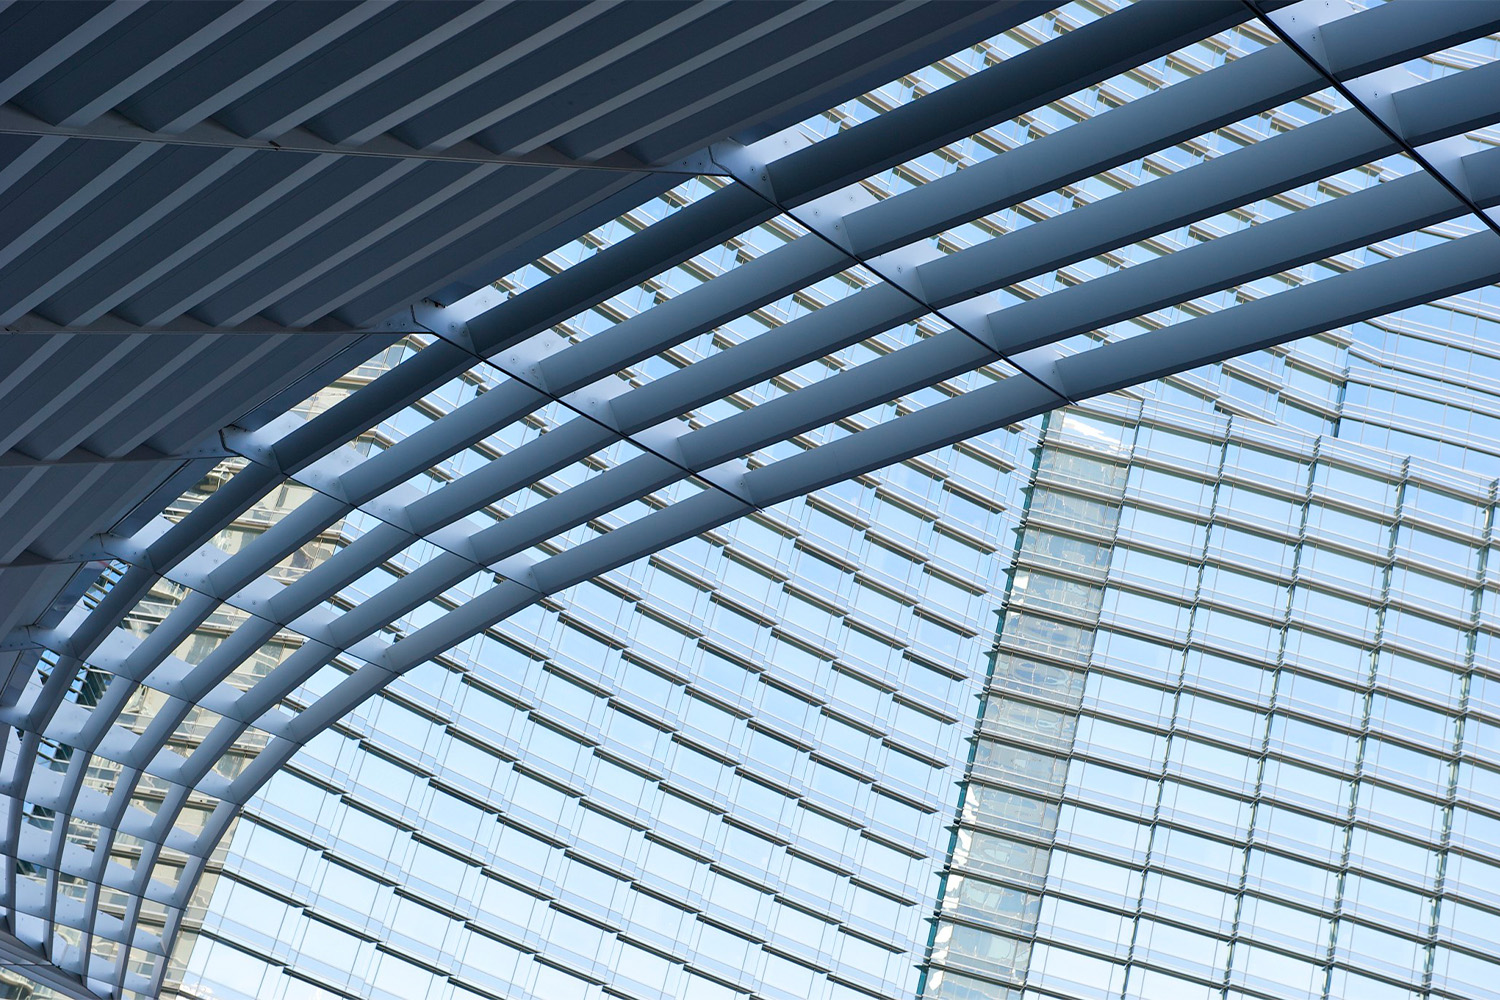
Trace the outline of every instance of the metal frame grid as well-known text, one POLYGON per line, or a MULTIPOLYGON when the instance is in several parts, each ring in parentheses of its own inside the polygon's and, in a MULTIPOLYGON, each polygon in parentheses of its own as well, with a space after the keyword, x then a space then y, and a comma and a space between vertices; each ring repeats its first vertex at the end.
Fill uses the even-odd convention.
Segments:
POLYGON ((1500 200, 1497 151, 1456 151, 1448 141, 1497 120, 1495 64, 1390 93, 1378 84, 1386 68, 1500 28, 1500 11, 1482 1, 1398 2, 1333 18, 1321 0, 1273 11, 1225 1, 1181 5, 1145 0, 820 141, 795 130, 749 146, 718 143, 701 160, 733 180, 507 299, 493 290, 453 307, 414 306, 419 350, 323 412, 223 434, 237 470, 182 517, 159 518, 135 536, 98 539, 113 560, 107 584, 58 627, 23 638, 48 666, 0 716, 20 737, 6 757, 5 899, 16 956, 40 956, 102 996, 154 990, 198 879, 240 808, 299 748, 387 683, 540 599, 759 509, 1074 401, 1488 284, 1500 273, 1500 238, 1485 211, 1500 200), (879 199, 861 181, 1255 18, 1287 38, 919 186, 879 199), (1327 88, 1331 80, 1353 106, 953 253, 932 246, 941 233, 1327 88), (1418 170, 1023 302, 1005 288, 1362 165, 1405 153, 1418 170), (791 238, 635 315, 590 333, 571 319, 775 218, 791 238), (835 302, 647 379, 636 367, 806 287, 854 268, 871 278, 835 302), (1483 228, 1270 295, 1249 287, 1265 277, 1476 214, 1483 228), (729 397, 924 316, 940 331, 746 409, 729 397), (349 442, 467 374, 478 392, 376 455, 349 442), (428 471, 511 425, 530 419, 548 431, 448 483, 423 478, 428 471), (232 554, 214 545, 216 534, 289 482, 304 500, 232 554), (351 516, 367 525, 355 540, 288 584, 270 572, 351 516), (426 543, 427 561, 354 606, 334 598, 405 548, 426 543), (484 512, 550 474, 582 463, 590 470, 575 485, 502 518, 484 512), (245 622, 196 664, 173 654, 220 607, 234 608, 245 622), (153 632, 140 638, 117 626, 163 580, 180 596, 153 632), (1108 328, 1228 290, 1238 299, 1128 337, 1108 328), (292 635, 298 647, 245 690, 226 680, 277 635, 292 635), (333 670, 331 690, 296 714, 282 701, 318 673, 333 670), (119 724, 130 698, 144 688, 159 694, 142 731, 119 724), (845 420, 906 396, 900 415, 849 434, 845 420), (88 781, 94 758, 113 763, 106 787, 88 781), (91 705, 75 697, 84 677, 102 679, 91 705), (103 893, 123 900, 123 920, 99 909, 103 893), (69 834, 81 823, 98 832, 91 850, 69 834), (146 786, 164 795, 154 813, 139 807, 146 786), (187 754, 174 749, 192 728, 203 733, 187 754), (80 944, 61 949, 56 929, 72 928, 80 944), (675 503, 652 498, 680 482, 675 503))

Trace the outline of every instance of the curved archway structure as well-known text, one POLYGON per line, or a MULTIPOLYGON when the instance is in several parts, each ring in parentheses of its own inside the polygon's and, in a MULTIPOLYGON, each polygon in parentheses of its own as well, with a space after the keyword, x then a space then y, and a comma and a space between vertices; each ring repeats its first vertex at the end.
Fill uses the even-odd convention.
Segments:
POLYGON ((402 339, 352 382, 276 419, 222 433, 223 459, 205 481, 133 535, 97 538, 106 571, 60 624, 12 637, 33 672, 0 715, 17 734, 7 742, 4 902, 16 950, 53 965, 59 984, 104 995, 154 990, 199 878, 239 809, 298 749, 400 674, 439 656, 461 664, 474 637, 531 603, 754 511, 1071 402, 1492 283, 1500 272, 1500 236, 1485 210, 1500 202, 1500 153, 1462 138, 1500 118, 1500 64, 1391 88, 1388 72, 1406 60, 1500 29, 1500 11, 1485 2, 1393 3, 1332 17, 1325 6, 1146 2, 1116 11, 823 138, 796 126, 754 143, 719 141, 683 161, 696 175, 654 188, 652 205, 584 235, 546 269, 528 267, 451 305, 411 305, 383 330, 402 339), (1130 99, 1073 123, 1060 118, 1054 101, 1126 73, 1130 99), (1184 49, 1219 59, 1148 78, 1132 71, 1184 49), (1258 44, 1221 42, 1246 21, 1263 36, 1258 44), (1321 93, 1319 113, 1283 110, 1321 93), (194 641, 211 620, 223 626, 213 642, 194 641))

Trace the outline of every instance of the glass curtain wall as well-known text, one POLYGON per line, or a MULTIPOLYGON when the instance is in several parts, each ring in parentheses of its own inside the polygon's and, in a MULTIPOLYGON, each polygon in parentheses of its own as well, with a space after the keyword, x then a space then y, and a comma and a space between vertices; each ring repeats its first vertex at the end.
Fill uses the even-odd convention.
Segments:
POLYGON ((1086 997, 1491 997, 1498 956, 1493 934, 1496 758, 1486 734, 1495 715, 1491 538, 1496 481, 1429 461, 1239 419, 1123 399, 1055 415, 1043 450, 997 644, 932 950, 928 997, 1086 997))

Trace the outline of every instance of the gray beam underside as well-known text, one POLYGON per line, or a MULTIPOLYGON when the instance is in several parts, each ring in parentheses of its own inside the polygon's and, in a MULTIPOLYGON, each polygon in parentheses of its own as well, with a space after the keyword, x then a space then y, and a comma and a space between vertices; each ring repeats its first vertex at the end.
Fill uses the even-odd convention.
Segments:
POLYGON ((1357 17, 1342 18, 1325 26, 1321 38, 1327 67, 1336 78, 1343 79, 1359 76, 1468 41, 1494 31, 1497 14, 1490 0, 1424 0, 1419 3, 1404 2, 1386 3, 1357 17))
POLYGON ((153 131, 109 110, 82 126, 52 125, 13 105, 0 105, 0 135, 44 137, 78 141, 127 143, 149 149, 183 147, 249 151, 267 154, 288 153, 412 161, 430 161, 535 168, 640 173, 666 173, 690 176, 713 172, 696 163, 648 164, 619 152, 597 160, 573 159, 547 148, 523 155, 496 154, 473 142, 461 141, 439 149, 414 148, 386 134, 358 143, 335 143, 322 139, 307 129, 293 127, 272 140, 243 136, 215 123, 200 123, 176 132, 153 131))
POLYGON ((88 45, 95 41, 143 6, 142 0, 122 0, 122 2, 109 4, 81 22, 64 37, 49 45, 26 63, 13 69, 0 83, 0 100, 7 101, 65 63, 88 45))
POLYGON ((158 325, 141 325, 110 315, 86 324, 56 324, 34 314, 24 314, 0 325, 0 329, 6 336, 51 338, 74 336, 183 336, 185 348, 192 340, 210 340, 215 337, 256 335, 270 338, 288 336, 346 337, 370 334, 392 336, 426 331, 410 321, 409 317, 371 327, 354 327, 335 320, 321 320, 302 326, 286 326, 256 317, 232 325, 216 326, 189 319, 181 319, 158 325))

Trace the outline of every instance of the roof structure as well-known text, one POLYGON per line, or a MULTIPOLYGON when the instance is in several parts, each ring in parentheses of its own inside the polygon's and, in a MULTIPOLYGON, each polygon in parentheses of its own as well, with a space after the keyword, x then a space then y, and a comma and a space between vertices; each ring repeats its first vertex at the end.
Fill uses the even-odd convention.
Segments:
POLYGON ((1492 283, 1500 276, 1500 153, 1483 130, 1500 118, 1500 63, 1421 83, 1391 76, 1406 61, 1500 29, 1500 9, 1484 0, 1402 0, 1371 7, 1147 0, 821 137, 795 125, 809 115, 1047 10, 1049 4, 141 4, 11 5, 0 16, 10 66, 0 118, 7 247, 0 251, 0 436, 0 540, 6 738, 2 954, 73 996, 153 992, 205 866, 242 805, 304 744, 401 673, 452 651, 526 605, 750 512, 1074 401, 1492 283), (1038 109, 1255 18, 1281 42, 1191 75, 1160 71, 1127 102, 1059 128, 1038 109), (1333 93, 1328 114, 1212 148, 1192 140, 1317 92, 1333 93), (291 406, 383 349, 385 370, 316 413, 291 406), (742 321, 837 275, 847 292, 769 328, 742 321), (1116 195, 1090 179, 1183 147, 1192 159, 1116 195), (221 547, 223 529, 291 486, 302 496, 236 549, 221 547), (163 580, 179 597, 148 636, 118 626, 163 580), (192 662, 182 644, 224 607, 245 622, 192 662), (570 265, 493 288, 490 282, 572 242, 570 265), (274 638, 297 648, 247 685, 229 680, 274 638), (870 185, 868 180, 947 150, 928 182, 870 185), (310 571, 288 574, 303 546, 333 533, 338 550, 310 571), (1364 187, 1319 182, 1388 159, 1402 167, 1364 187), (655 198, 663 208, 632 232, 602 235, 612 219, 655 198), (993 218, 1069 189, 1072 211, 993 218), (1174 253, 1132 251, 1186 226, 1200 242, 1174 253), (350 444, 382 423, 402 428, 382 451, 350 444), (129 727, 121 717, 143 689, 154 692, 151 718, 129 727), (1021 296, 1018 285, 1077 266, 1047 294, 1021 296), (785 238, 766 249, 740 237, 773 220, 785 238), (320 697, 294 713, 284 700, 317 677, 320 697), (537 431, 511 449, 489 443, 521 422, 537 431), (620 294, 649 296, 628 319, 606 308, 620 294), (1010 145, 975 140, 1020 121, 1010 145), (416 569, 384 570, 396 554, 417 552, 416 569), (1317 263, 1317 281, 1272 280, 1317 263), (145 786, 163 793, 158 809, 141 808, 145 786))
POLYGON ((216 433, 227 424, 253 428, 412 329, 410 303, 453 300, 711 167, 689 159, 712 140, 752 140, 1010 25, 1041 8, 1016 3, 794 3, 766 12, 752 3, 481 2, 13 3, 0 10, 0 49, 10 70, 0 87, 0 480, 0 633, 57 620, 101 565, 90 537, 106 529, 130 534, 225 455, 216 433))

